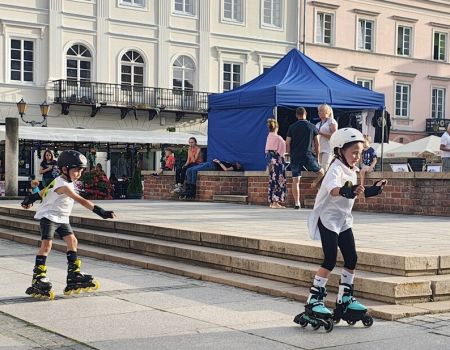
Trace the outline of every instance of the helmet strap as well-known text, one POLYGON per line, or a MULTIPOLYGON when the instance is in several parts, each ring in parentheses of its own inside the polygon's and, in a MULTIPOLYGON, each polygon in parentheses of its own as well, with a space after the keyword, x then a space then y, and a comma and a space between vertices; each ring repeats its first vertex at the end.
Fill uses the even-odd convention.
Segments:
POLYGON ((70 184, 72 181, 70 177, 70 172, 69 174, 70 169, 67 167, 63 167, 62 170, 62 174, 65 180, 69 182, 70 184), (66 171, 63 170, 65 169, 66 171))

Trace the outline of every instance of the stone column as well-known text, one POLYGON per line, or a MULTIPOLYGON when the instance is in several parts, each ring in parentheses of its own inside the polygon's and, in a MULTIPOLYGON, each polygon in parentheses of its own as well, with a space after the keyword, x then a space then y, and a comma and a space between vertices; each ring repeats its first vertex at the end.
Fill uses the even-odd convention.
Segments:
POLYGON ((18 150, 19 146, 18 142, 19 136, 19 122, 18 118, 14 118, 6 117, 5 120, 5 196, 18 196, 18 150))

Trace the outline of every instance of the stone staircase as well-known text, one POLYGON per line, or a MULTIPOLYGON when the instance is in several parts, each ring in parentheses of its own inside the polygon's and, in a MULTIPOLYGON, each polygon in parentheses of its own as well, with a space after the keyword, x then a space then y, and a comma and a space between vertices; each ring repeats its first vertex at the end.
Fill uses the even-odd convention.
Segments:
MULTIPOLYGON (((126 222, 86 218, 74 216, 71 221, 79 243, 79 253, 83 255, 142 267, 240 287, 277 296, 282 296, 304 301, 308 294, 308 288, 322 258, 321 248, 312 242, 296 244, 207 232, 199 232, 126 222)), ((355 280, 355 293, 370 309, 374 316, 389 319, 450 309, 450 275, 440 273, 448 271, 448 261, 438 256, 416 256, 412 254, 384 253, 367 250, 358 251, 358 270, 355 280)), ((39 222, 33 219, 34 211, 0 207, 0 237, 37 246, 39 242, 39 222)), ((331 293, 329 301, 333 305, 334 293, 337 289, 341 267, 336 267, 331 276, 327 287, 331 293)), ((65 244, 57 238, 54 243, 54 249, 65 251, 65 244)), ((340 256, 338 265, 343 265, 340 256)))

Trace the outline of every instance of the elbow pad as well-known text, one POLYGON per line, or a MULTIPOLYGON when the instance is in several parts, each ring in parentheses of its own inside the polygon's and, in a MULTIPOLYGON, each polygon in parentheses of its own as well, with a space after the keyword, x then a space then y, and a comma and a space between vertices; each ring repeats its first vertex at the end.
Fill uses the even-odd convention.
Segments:
POLYGON ((356 197, 355 190, 357 186, 357 185, 352 186, 350 182, 346 182, 344 186, 340 188, 339 193, 342 197, 349 199, 353 199, 356 197))
POLYGON ((113 218, 114 211, 107 211, 100 207, 96 205, 95 205, 93 209, 94 214, 95 213, 104 219, 113 218))
MULTIPOLYGON (((382 193, 383 188, 382 186, 378 186, 374 185, 378 182, 375 182, 375 184, 371 186, 365 186, 364 195, 366 198, 376 196, 382 193)), ((384 185, 384 181, 383 184, 381 185, 384 185)))

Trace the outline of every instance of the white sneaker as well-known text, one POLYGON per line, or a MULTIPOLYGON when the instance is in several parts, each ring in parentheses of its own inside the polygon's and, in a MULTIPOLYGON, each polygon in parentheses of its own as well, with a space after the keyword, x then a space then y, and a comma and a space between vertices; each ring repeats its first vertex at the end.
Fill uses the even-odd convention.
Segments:
POLYGON ((172 194, 179 193, 181 190, 181 186, 180 184, 176 184, 174 188, 175 189, 173 189, 169 192, 172 194))

